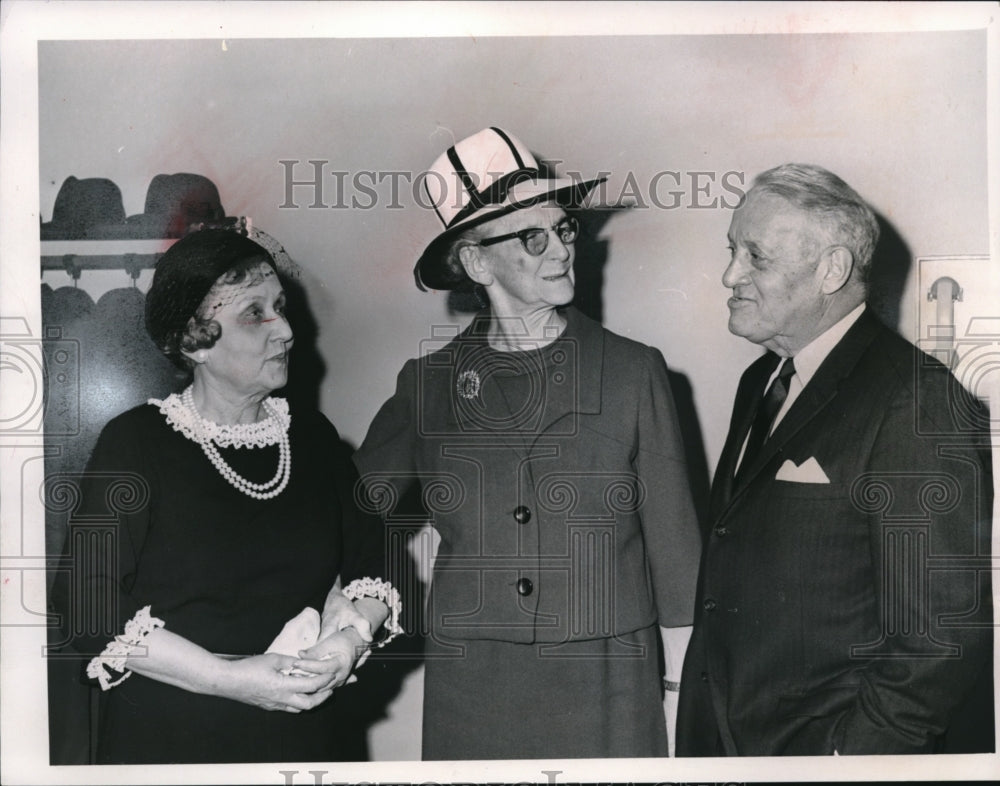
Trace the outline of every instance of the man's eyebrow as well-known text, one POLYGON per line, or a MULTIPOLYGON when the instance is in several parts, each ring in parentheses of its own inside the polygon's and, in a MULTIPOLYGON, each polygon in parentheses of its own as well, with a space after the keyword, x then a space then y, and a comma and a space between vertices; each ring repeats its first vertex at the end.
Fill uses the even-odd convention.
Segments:
MULTIPOLYGON (((753 251, 761 251, 761 247, 759 243, 752 239, 743 239, 742 244, 749 249, 753 251)), ((735 245, 736 242, 731 233, 727 233, 727 239, 730 243, 735 245)))

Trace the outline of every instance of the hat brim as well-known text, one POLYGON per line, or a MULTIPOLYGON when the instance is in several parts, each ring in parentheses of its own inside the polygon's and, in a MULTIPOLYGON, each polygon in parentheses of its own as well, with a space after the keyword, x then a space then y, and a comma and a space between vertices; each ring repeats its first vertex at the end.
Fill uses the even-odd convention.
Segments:
POLYGON ((446 229, 429 244, 417 262, 413 273, 419 289, 452 290, 469 281, 464 274, 457 275, 447 267, 445 257, 451 242, 464 231, 500 217, 545 202, 555 202, 562 207, 578 207, 594 187, 607 179, 603 177, 585 181, 575 181, 563 178, 527 181, 513 185, 502 203, 484 206, 466 219, 446 229))

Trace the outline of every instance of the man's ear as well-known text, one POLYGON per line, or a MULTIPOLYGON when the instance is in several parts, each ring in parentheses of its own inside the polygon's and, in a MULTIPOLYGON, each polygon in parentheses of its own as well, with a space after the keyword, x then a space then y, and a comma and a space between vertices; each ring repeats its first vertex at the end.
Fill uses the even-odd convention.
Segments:
POLYGON ((493 283, 493 275, 488 264, 484 258, 478 245, 471 243, 458 247, 458 257, 466 273, 472 281, 482 286, 487 287, 493 283))
POLYGON ((835 246, 824 252, 824 261, 826 265, 826 272, 822 281, 822 293, 829 295, 838 291, 846 285, 850 279, 853 271, 854 261, 852 252, 844 246, 835 246))

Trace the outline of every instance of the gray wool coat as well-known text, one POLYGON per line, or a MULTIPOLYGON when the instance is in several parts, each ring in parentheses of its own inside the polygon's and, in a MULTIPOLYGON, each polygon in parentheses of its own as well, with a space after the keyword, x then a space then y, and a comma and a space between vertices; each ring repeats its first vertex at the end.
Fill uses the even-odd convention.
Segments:
POLYGON ((691 624, 701 543, 689 487, 677 415, 660 351, 617 335, 570 307, 565 310, 568 325, 561 338, 544 348, 517 354, 493 351, 486 340, 489 312, 481 313, 465 331, 436 352, 407 362, 399 374, 395 394, 380 408, 355 459, 365 487, 365 506, 384 515, 390 527, 415 521, 402 502, 420 493, 418 518, 428 516, 441 537, 428 612, 430 630, 453 639, 489 639, 521 643, 553 643, 611 637, 652 625, 675 626, 691 624))

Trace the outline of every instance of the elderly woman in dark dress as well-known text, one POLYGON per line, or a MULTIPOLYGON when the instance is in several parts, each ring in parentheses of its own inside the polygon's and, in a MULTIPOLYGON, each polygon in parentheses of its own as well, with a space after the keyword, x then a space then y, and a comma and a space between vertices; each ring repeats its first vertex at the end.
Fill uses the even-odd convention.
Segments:
POLYGON ((159 261, 146 305, 149 334, 168 356, 193 374, 188 389, 121 414, 105 426, 92 457, 81 494, 81 515, 106 515, 114 484, 132 489, 128 506, 119 506, 112 559, 90 561, 79 579, 82 594, 71 614, 84 614, 76 647, 97 653, 86 670, 102 687, 98 748, 98 763, 308 761, 337 759, 337 740, 330 724, 337 705, 325 702, 348 678, 380 624, 397 631, 398 592, 378 578, 383 563, 381 522, 360 513, 353 505, 354 467, 338 456, 338 434, 328 420, 314 410, 290 411, 287 401, 269 395, 286 384, 293 335, 285 315, 285 297, 272 257, 258 244, 234 231, 205 229, 176 242, 159 261))
POLYGON ((425 759, 631 757, 668 756, 668 722, 692 615, 700 543, 666 366, 659 351, 609 332, 573 308, 575 219, 564 208, 578 203, 597 183, 543 178, 529 149, 507 132, 493 127, 457 143, 436 161, 425 182, 444 229, 420 258, 415 271, 418 287, 477 290, 490 303, 459 336, 438 351, 404 364, 394 393, 377 414, 355 459, 372 508, 388 515, 414 482, 423 485, 423 506, 441 537, 428 604, 430 630, 425 673, 423 753, 425 759), (667 700, 664 696, 658 651, 665 649, 667 700))

